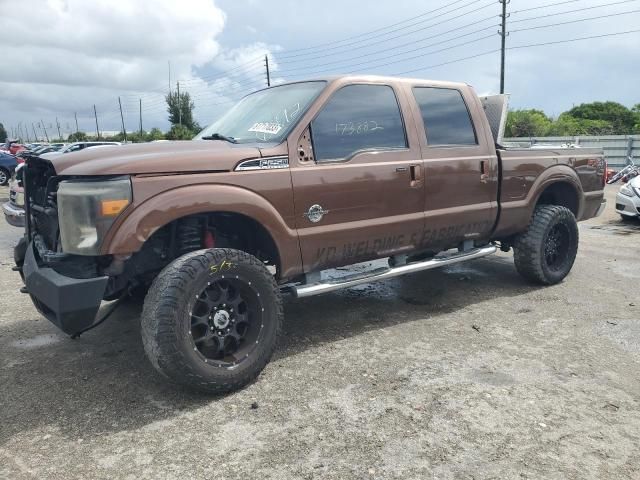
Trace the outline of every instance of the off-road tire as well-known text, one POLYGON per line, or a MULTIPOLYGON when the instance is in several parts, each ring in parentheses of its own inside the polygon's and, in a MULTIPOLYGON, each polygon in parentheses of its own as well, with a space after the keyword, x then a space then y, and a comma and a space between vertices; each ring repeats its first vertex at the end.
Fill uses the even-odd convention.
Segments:
POLYGON ((145 299, 141 321, 142 338, 146 354, 156 370, 171 381, 197 390, 219 394, 239 389, 255 379, 267 364, 275 349, 277 339, 281 332, 283 316, 283 305, 279 289, 272 275, 257 258, 244 252, 231 249, 208 249, 191 252, 177 259, 162 270, 153 283, 145 299), (241 279, 233 281, 246 283, 258 294, 263 310, 261 314, 262 324, 259 340, 245 359, 229 368, 209 363, 196 348, 191 333, 191 309, 203 283, 220 281, 225 276, 241 279), (229 270, 213 272, 222 262, 233 265, 229 270))
POLYGON ((574 263, 578 248, 579 233, 575 217, 570 210, 562 206, 546 205, 540 205, 535 208, 531 222, 526 231, 516 237, 514 244, 514 254, 515 266, 520 275, 531 282, 543 285, 552 285, 561 282, 569 273, 574 263), (567 237, 566 249, 557 264, 550 265, 545 250, 551 231, 561 230, 567 237))

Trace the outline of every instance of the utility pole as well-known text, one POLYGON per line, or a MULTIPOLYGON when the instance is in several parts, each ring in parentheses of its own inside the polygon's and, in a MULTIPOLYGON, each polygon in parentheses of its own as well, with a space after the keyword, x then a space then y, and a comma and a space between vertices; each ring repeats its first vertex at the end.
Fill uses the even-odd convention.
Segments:
POLYGON ((169 95, 171 95, 171 65, 169 60, 168 63, 168 77, 169 83, 168 81, 169 91, 169 95))
POLYGON ((140 130, 140 136, 142 142, 143 133, 142 118, 142 101, 140 97, 139 102, 139 112, 140 130))
POLYGON ((38 140, 38 136, 36 132, 35 127, 33 123, 32 121, 32 128, 34 135, 36 143, 38 140))
POLYGON ((507 25, 507 19, 509 15, 507 13, 507 6, 510 2, 510 0, 498 0, 502 4, 501 25, 501 31, 499 31, 501 38, 501 59, 500 82, 500 94, 504 94, 505 80, 505 65, 506 43, 506 37, 508 36, 508 32, 506 31, 507 25))
POLYGON ((41 123, 43 131, 44 131, 47 143, 50 143, 49 136, 48 138, 48 133, 46 129, 46 127, 44 123, 41 118, 41 123))
POLYGON ((76 133, 79 133, 78 123, 77 116, 77 112, 74 112, 74 115, 76 127, 76 133))
POLYGON ((179 80, 177 83, 177 93, 178 107, 179 125, 181 126, 182 124, 181 119, 181 115, 182 111, 181 110, 181 106, 182 102, 180 94, 180 89, 179 80))
POLYGON ((56 123, 59 136, 58 138, 61 140, 62 140, 62 138, 60 130, 60 126, 57 116, 56 118, 56 123))
POLYGON ((124 122, 124 120, 122 108, 121 101, 120 97, 118 97, 119 106, 121 118, 123 135, 124 137, 124 142, 127 143, 127 139, 126 130, 124 122))
POLYGON ((98 122, 97 113, 95 103, 93 106, 96 126, 97 139, 99 140, 100 138, 100 134, 98 122))
POLYGON ((265 54, 265 60, 266 76, 267 86, 270 87, 270 76, 269 61, 268 56, 269 55, 265 54))

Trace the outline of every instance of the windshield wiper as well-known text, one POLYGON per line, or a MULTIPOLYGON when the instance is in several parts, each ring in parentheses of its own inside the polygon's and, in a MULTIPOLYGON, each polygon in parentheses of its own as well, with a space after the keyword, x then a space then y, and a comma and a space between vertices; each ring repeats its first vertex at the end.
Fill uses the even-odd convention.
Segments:
POLYGON ((205 136, 200 139, 205 140, 221 140, 236 144, 237 143, 238 143, 236 139, 235 138, 218 133, 213 133, 213 134, 206 136, 205 136))

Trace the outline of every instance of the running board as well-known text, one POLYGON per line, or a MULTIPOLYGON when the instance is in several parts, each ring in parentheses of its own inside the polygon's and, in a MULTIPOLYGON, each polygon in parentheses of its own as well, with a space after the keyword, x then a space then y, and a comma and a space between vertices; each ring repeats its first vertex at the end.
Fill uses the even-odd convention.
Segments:
POLYGON ((490 245, 443 257, 437 257, 424 261, 411 263, 396 267, 386 267, 363 273, 346 276, 334 279, 330 279, 324 282, 308 285, 293 286, 291 290, 294 296, 302 298, 329 292, 362 284, 388 279, 410 273, 433 269, 444 266, 471 260, 491 255, 497 251, 497 247, 490 245))

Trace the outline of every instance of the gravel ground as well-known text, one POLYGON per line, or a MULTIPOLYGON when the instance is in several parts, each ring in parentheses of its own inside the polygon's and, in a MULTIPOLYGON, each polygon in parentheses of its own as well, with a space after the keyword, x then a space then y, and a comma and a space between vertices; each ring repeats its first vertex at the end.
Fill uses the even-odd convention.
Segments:
POLYGON ((26 296, 19 293, 19 275, 11 271, 11 249, 20 232, 0 221, 0 441, 0 478, 253 479, 485 479, 492 478, 589 479, 640 478, 640 341, 639 256, 640 223, 623 224, 612 210, 615 187, 607 188, 609 207, 603 217, 581 224, 581 247, 573 272, 561 285, 545 288, 528 286, 515 272, 511 254, 501 254, 469 263, 313 298, 286 302, 285 334, 275 356, 257 381, 240 392, 216 398, 189 393, 164 383, 144 357, 138 326, 141 305, 128 303, 104 325, 72 342, 39 316, 26 296))

